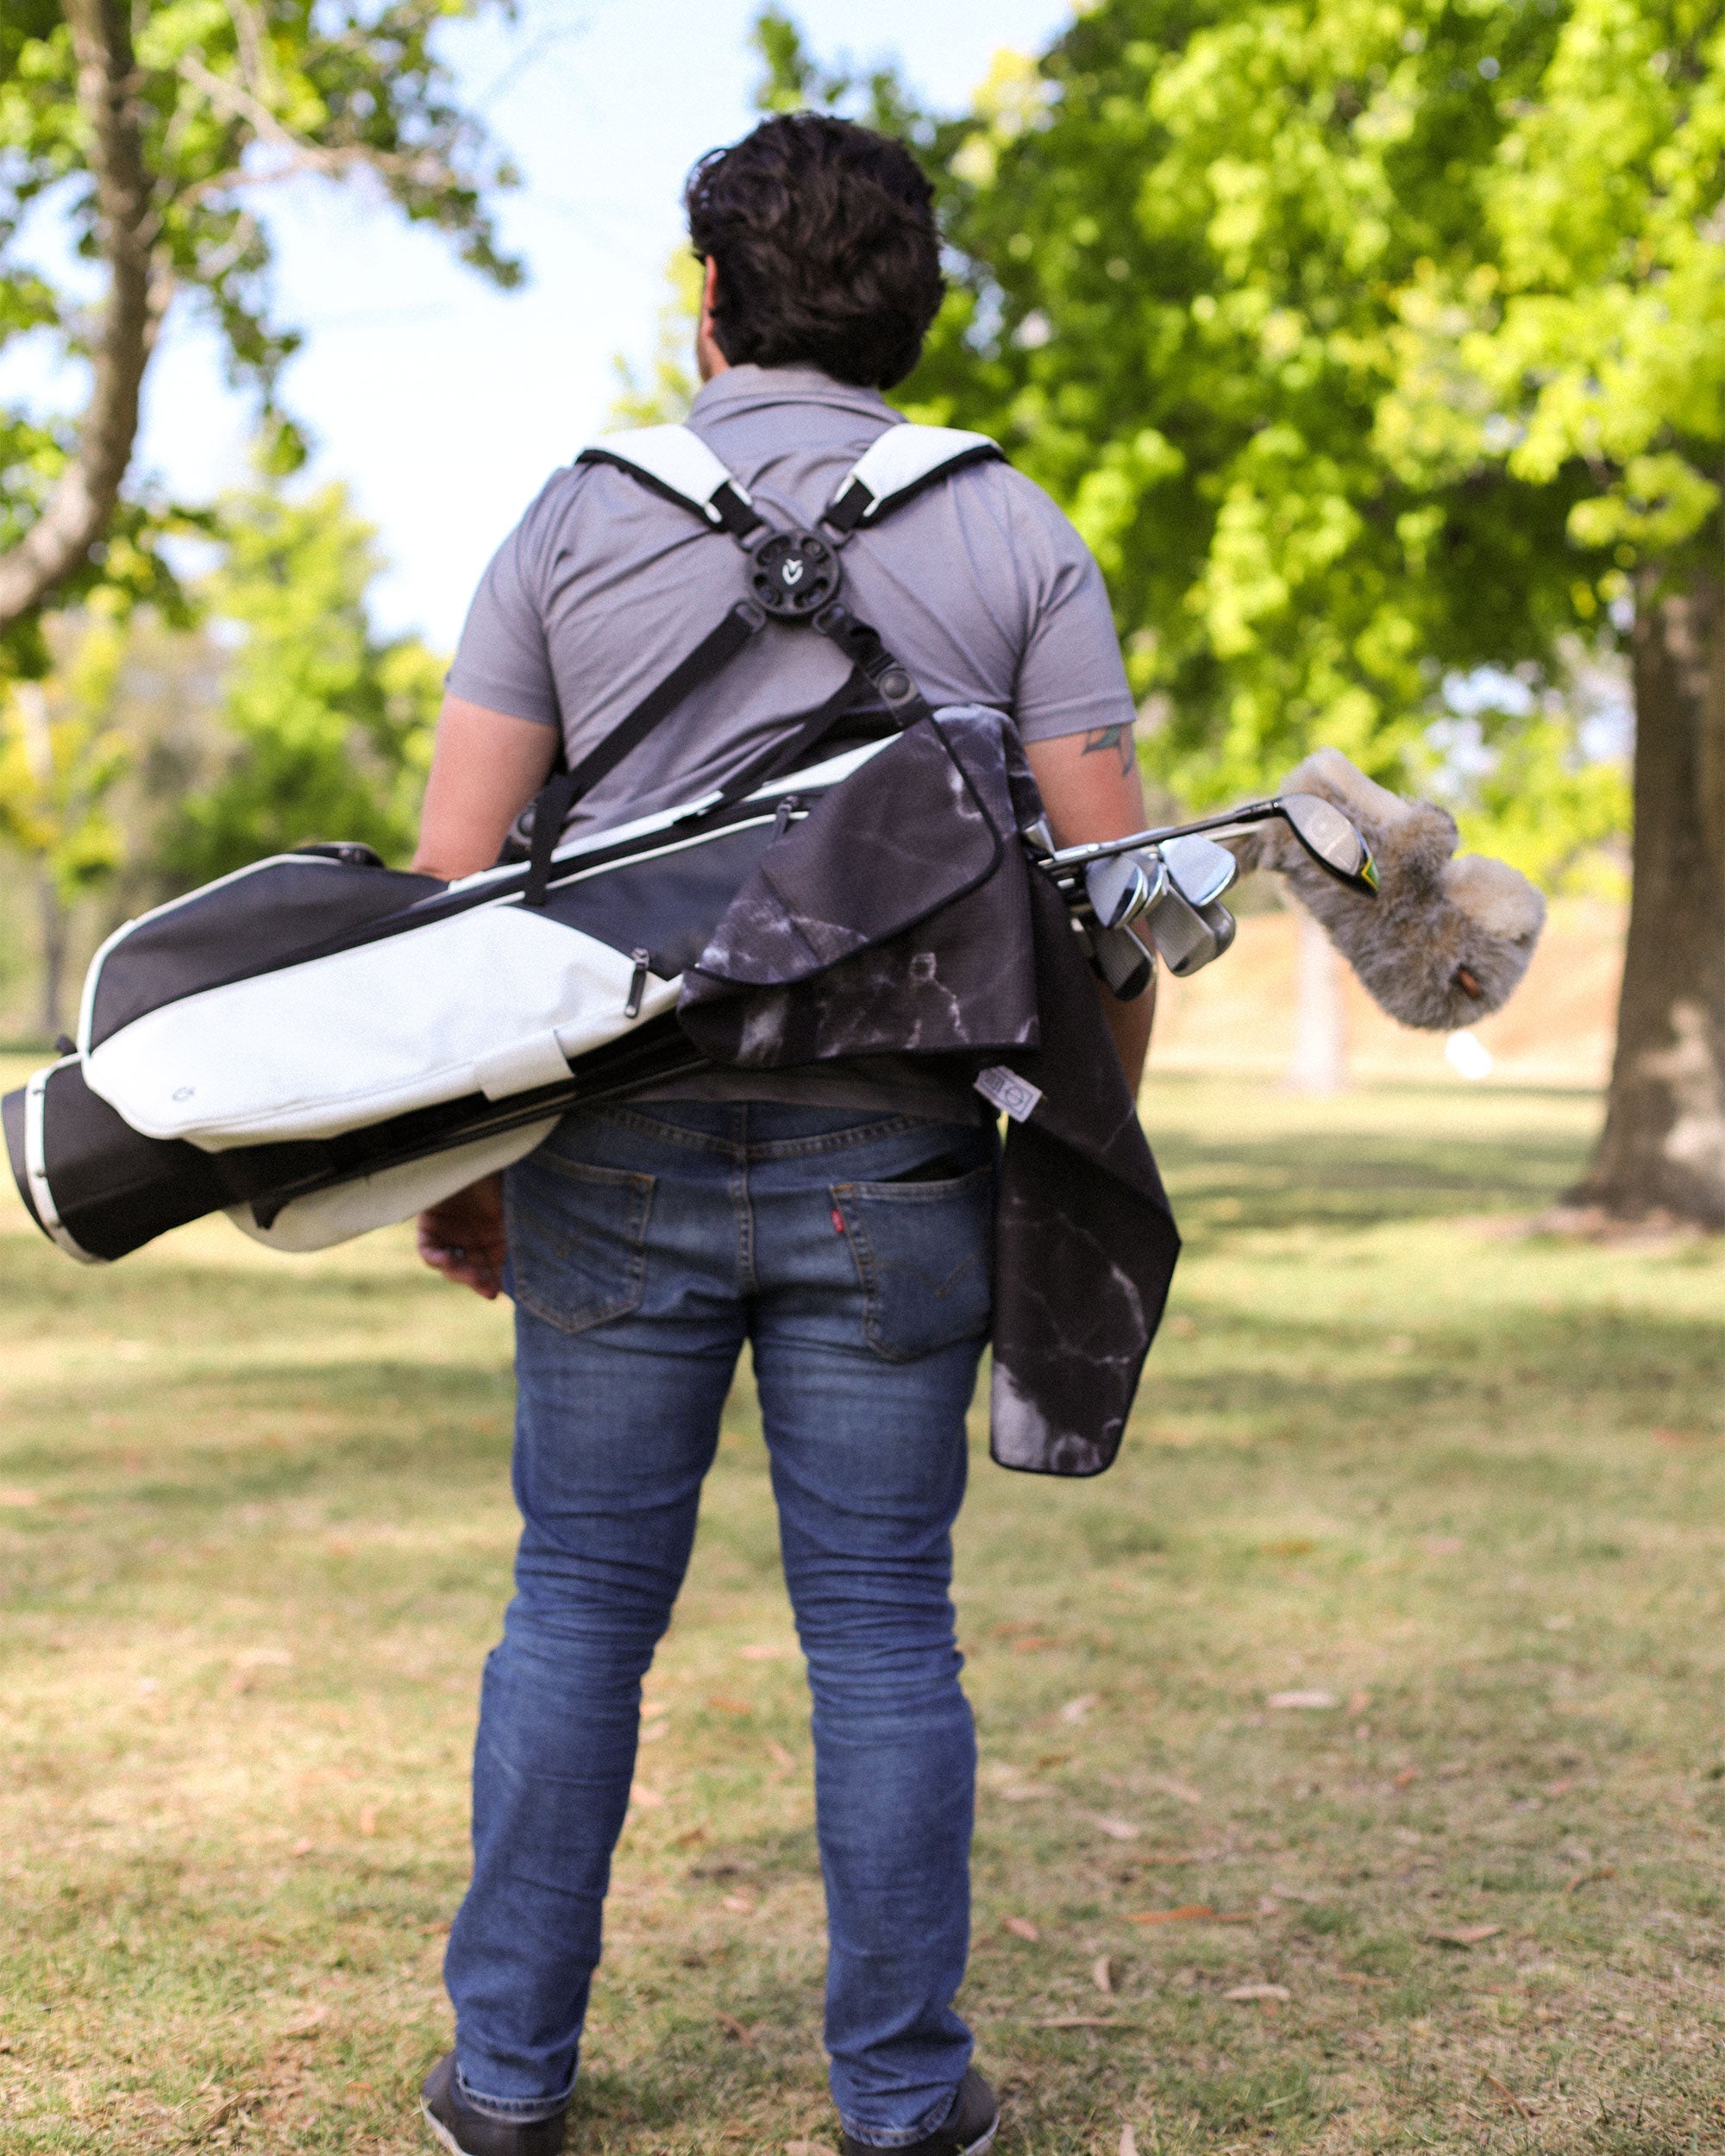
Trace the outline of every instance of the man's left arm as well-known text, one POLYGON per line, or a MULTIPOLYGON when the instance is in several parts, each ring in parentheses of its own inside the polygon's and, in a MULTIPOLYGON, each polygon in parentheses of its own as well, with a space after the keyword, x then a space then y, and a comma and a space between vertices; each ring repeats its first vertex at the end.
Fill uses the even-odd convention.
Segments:
MULTIPOLYGON (((1117 722, 1086 732, 1028 741, 1026 752, 1057 843, 1063 847, 1131 836, 1145 828, 1146 816, 1131 725, 1117 722)), ((1124 1003, 1098 982, 1104 1015, 1134 1095, 1141 1081, 1154 1018, 1157 981, 1153 971, 1150 986, 1138 999, 1124 1003)))

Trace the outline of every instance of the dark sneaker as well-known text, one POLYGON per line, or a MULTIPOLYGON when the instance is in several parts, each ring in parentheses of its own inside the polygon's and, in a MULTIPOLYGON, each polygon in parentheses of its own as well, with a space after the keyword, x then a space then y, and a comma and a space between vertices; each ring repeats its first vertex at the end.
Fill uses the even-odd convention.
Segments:
POLYGON ((565 2112, 530 2123, 499 2121, 480 2112, 464 2099, 456 2080, 454 2053, 437 2062, 422 2087, 422 2112, 438 2142, 454 2156, 559 2156, 564 2144, 565 2112))
POLYGON ((994 2091, 982 2074, 974 2067, 967 2071, 946 2120, 937 2129, 912 2143, 900 2145, 882 2153, 844 2133, 840 2139, 844 2156, 987 2156, 999 2126, 999 2108, 994 2091))

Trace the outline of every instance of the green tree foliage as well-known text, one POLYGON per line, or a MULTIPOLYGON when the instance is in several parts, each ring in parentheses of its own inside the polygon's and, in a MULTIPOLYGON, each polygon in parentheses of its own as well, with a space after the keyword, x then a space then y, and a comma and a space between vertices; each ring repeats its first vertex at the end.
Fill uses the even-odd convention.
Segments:
POLYGON ((693 352, 700 311, 703 274, 700 265, 685 246, 673 252, 665 266, 666 293, 658 314, 654 354, 643 377, 623 354, 612 360, 619 387, 611 407, 611 419, 619 429, 679 423, 685 419, 699 386, 693 352))
POLYGON ((1578 474, 1531 484, 1493 454, 1478 386, 1439 362, 1427 335, 1450 289, 1472 290, 1506 108, 1534 88, 1553 41, 1553 18, 1540 10, 1370 4, 1189 6, 1184 0, 1107 0, 1037 63, 1002 62, 984 92, 981 125, 958 155, 948 217, 966 269, 911 395, 931 411, 987 417, 1021 463, 1066 504, 1108 573, 1135 686, 1160 722, 1151 755, 1163 776, 1188 799, 1219 799, 1268 780, 1320 739, 1392 783, 1419 779, 1442 674, 1484 662, 1550 664, 1596 567, 1576 560, 1565 533, 1578 474))
MULTIPOLYGON (((1040 59, 1000 53, 968 120, 931 120, 889 71, 817 66, 788 18, 771 9, 756 23, 768 108, 819 102, 902 133, 935 179, 954 284, 922 365, 895 398, 912 417, 988 430, 1072 515, 1107 575, 1155 776, 1182 799, 1209 803, 1270 784, 1317 741, 1332 743, 1389 784, 1442 784, 1429 730, 1445 714, 1439 683, 1458 669, 1523 662, 1560 684, 1559 639, 1578 622, 1599 626, 1598 563, 1575 560, 1564 528, 1578 477, 1535 483, 1504 469, 1505 424, 1453 350, 1440 364, 1428 342, 1434 327, 1469 323, 1434 291, 1440 261, 1452 287, 1470 289, 1503 114, 1553 45, 1552 17, 1313 0, 1304 6, 1103 0, 1040 59)), ((1609 829, 1622 776, 1590 771, 1569 719, 1542 698, 1537 714, 1486 709, 1479 722, 1508 773, 1554 782, 1541 812, 1565 826, 1562 842, 1519 852, 1565 862, 1609 829)), ((1468 820, 1483 832, 1503 787, 1473 787, 1468 820)))
POLYGON ((224 559, 197 592, 209 611, 210 632, 230 647, 221 699, 221 744, 212 767, 164 825, 156 847, 159 869, 185 888, 307 839, 350 839, 370 844, 394 862, 411 853, 441 693, 443 667, 417 638, 379 640, 367 617, 367 590, 381 567, 372 528, 354 516, 343 488, 334 485, 299 500, 265 486, 223 504, 224 559))
POLYGON ((162 575, 152 546, 158 518, 119 497, 135 432, 140 389, 170 306, 191 304, 220 332, 233 376, 254 389, 273 419, 278 373, 298 340, 272 313, 269 235, 259 210, 270 189, 302 175, 338 181, 364 178, 411 219, 442 229, 475 270, 504 285, 517 280, 519 267, 499 250, 486 202, 512 176, 459 104, 433 44, 439 23, 500 0, 9 0, 0 14, 0 348, 29 335, 89 365, 90 396, 79 414, 44 417, 16 402, 0 407, 0 618, 14 669, 39 670, 45 657, 29 624, 51 594, 64 601, 102 580, 137 596, 160 596, 162 575), (105 289, 92 311, 85 274, 57 282, 30 260, 20 231, 31 215, 58 215, 105 289))
POLYGON ((53 668, 45 680, 13 685, 0 716, 0 833, 46 871, 63 903, 70 903, 110 876, 122 858, 122 837, 108 809, 110 795, 131 763, 130 747, 112 718, 113 691, 125 648, 125 629, 111 595, 103 592, 86 614, 56 618, 47 638, 53 668))
POLYGON ((47 624, 43 645, 48 665, 45 678, 11 683, 0 708, 0 833, 28 863, 40 931, 40 1017, 47 1035, 60 1028, 65 1001, 72 909, 111 880, 123 859, 124 843, 114 808, 114 792, 132 765, 132 746, 114 717, 114 693, 126 645, 125 604, 111 587, 97 587, 85 611, 47 624))

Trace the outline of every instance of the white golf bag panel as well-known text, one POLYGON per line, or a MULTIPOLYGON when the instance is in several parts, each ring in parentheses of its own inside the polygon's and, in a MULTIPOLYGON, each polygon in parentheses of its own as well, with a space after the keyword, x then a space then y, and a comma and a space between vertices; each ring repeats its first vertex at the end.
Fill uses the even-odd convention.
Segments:
POLYGON ((690 837, 677 833, 678 812, 640 820, 632 836, 589 834, 555 851, 547 905, 524 906, 522 868, 498 868, 451 885, 310 855, 278 856, 130 923, 102 947, 86 982, 78 1044, 86 1084, 141 1134, 215 1151, 260 1143, 323 1138, 476 1093, 495 1101, 567 1079, 573 1060, 675 1007, 683 968, 696 957, 730 897, 782 824, 884 745, 875 742, 758 788, 718 828, 690 837), (235 931, 254 910, 260 918, 246 949, 235 950, 235 931), (309 949, 304 924, 315 918, 323 933, 309 949))
POLYGON ((273 1214, 267 1228, 260 1225, 253 1206, 242 1204, 226 1209, 228 1218, 248 1237, 271 1249, 300 1255, 335 1246, 374 1230, 404 1222, 476 1181, 523 1159, 549 1137, 558 1119, 555 1116, 348 1181, 292 1200, 273 1214))
POLYGON ((86 1082, 146 1137, 185 1139, 212 1150, 258 1142, 317 1138, 476 1092, 495 1100, 566 1078, 570 1058, 675 1004, 679 982, 648 979, 627 1017, 637 962, 540 912, 503 899, 418 928, 409 953, 394 937, 210 989, 145 1014, 85 1056, 86 1082))

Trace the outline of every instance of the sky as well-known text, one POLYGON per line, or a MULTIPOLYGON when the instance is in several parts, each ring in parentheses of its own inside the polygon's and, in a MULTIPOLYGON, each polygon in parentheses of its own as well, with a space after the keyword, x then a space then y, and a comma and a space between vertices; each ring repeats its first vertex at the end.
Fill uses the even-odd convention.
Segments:
MULTIPOLYGON (((347 479, 392 566, 376 590, 376 617, 387 631, 417 630, 438 650, 450 650, 485 561, 550 473, 603 427, 617 386, 612 356, 650 353, 668 256, 683 236, 678 204, 685 172, 701 152, 748 130, 758 65, 746 41, 757 0, 524 0, 516 24, 457 25, 445 40, 463 91, 522 169, 524 185, 500 203, 502 237, 530 270, 526 290, 504 295, 456 263, 446 244, 352 191, 310 180, 282 191, 267 215, 278 250, 279 318, 305 331, 305 346, 284 378, 285 401, 316 439, 313 476, 347 479)), ((963 107, 1000 47, 1038 50, 1070 18, 1068 0, 876 0, 864 9, 837 0, 808 0, 793 9, 819 56, 896 57, 922 94, 944 107, 963 107)), ((174 317, 147 381, 137 468, 163 479, 180 498, 202 498, 244 476, 248 408, 224 386, 216 342, 190 313, 174 317)))

